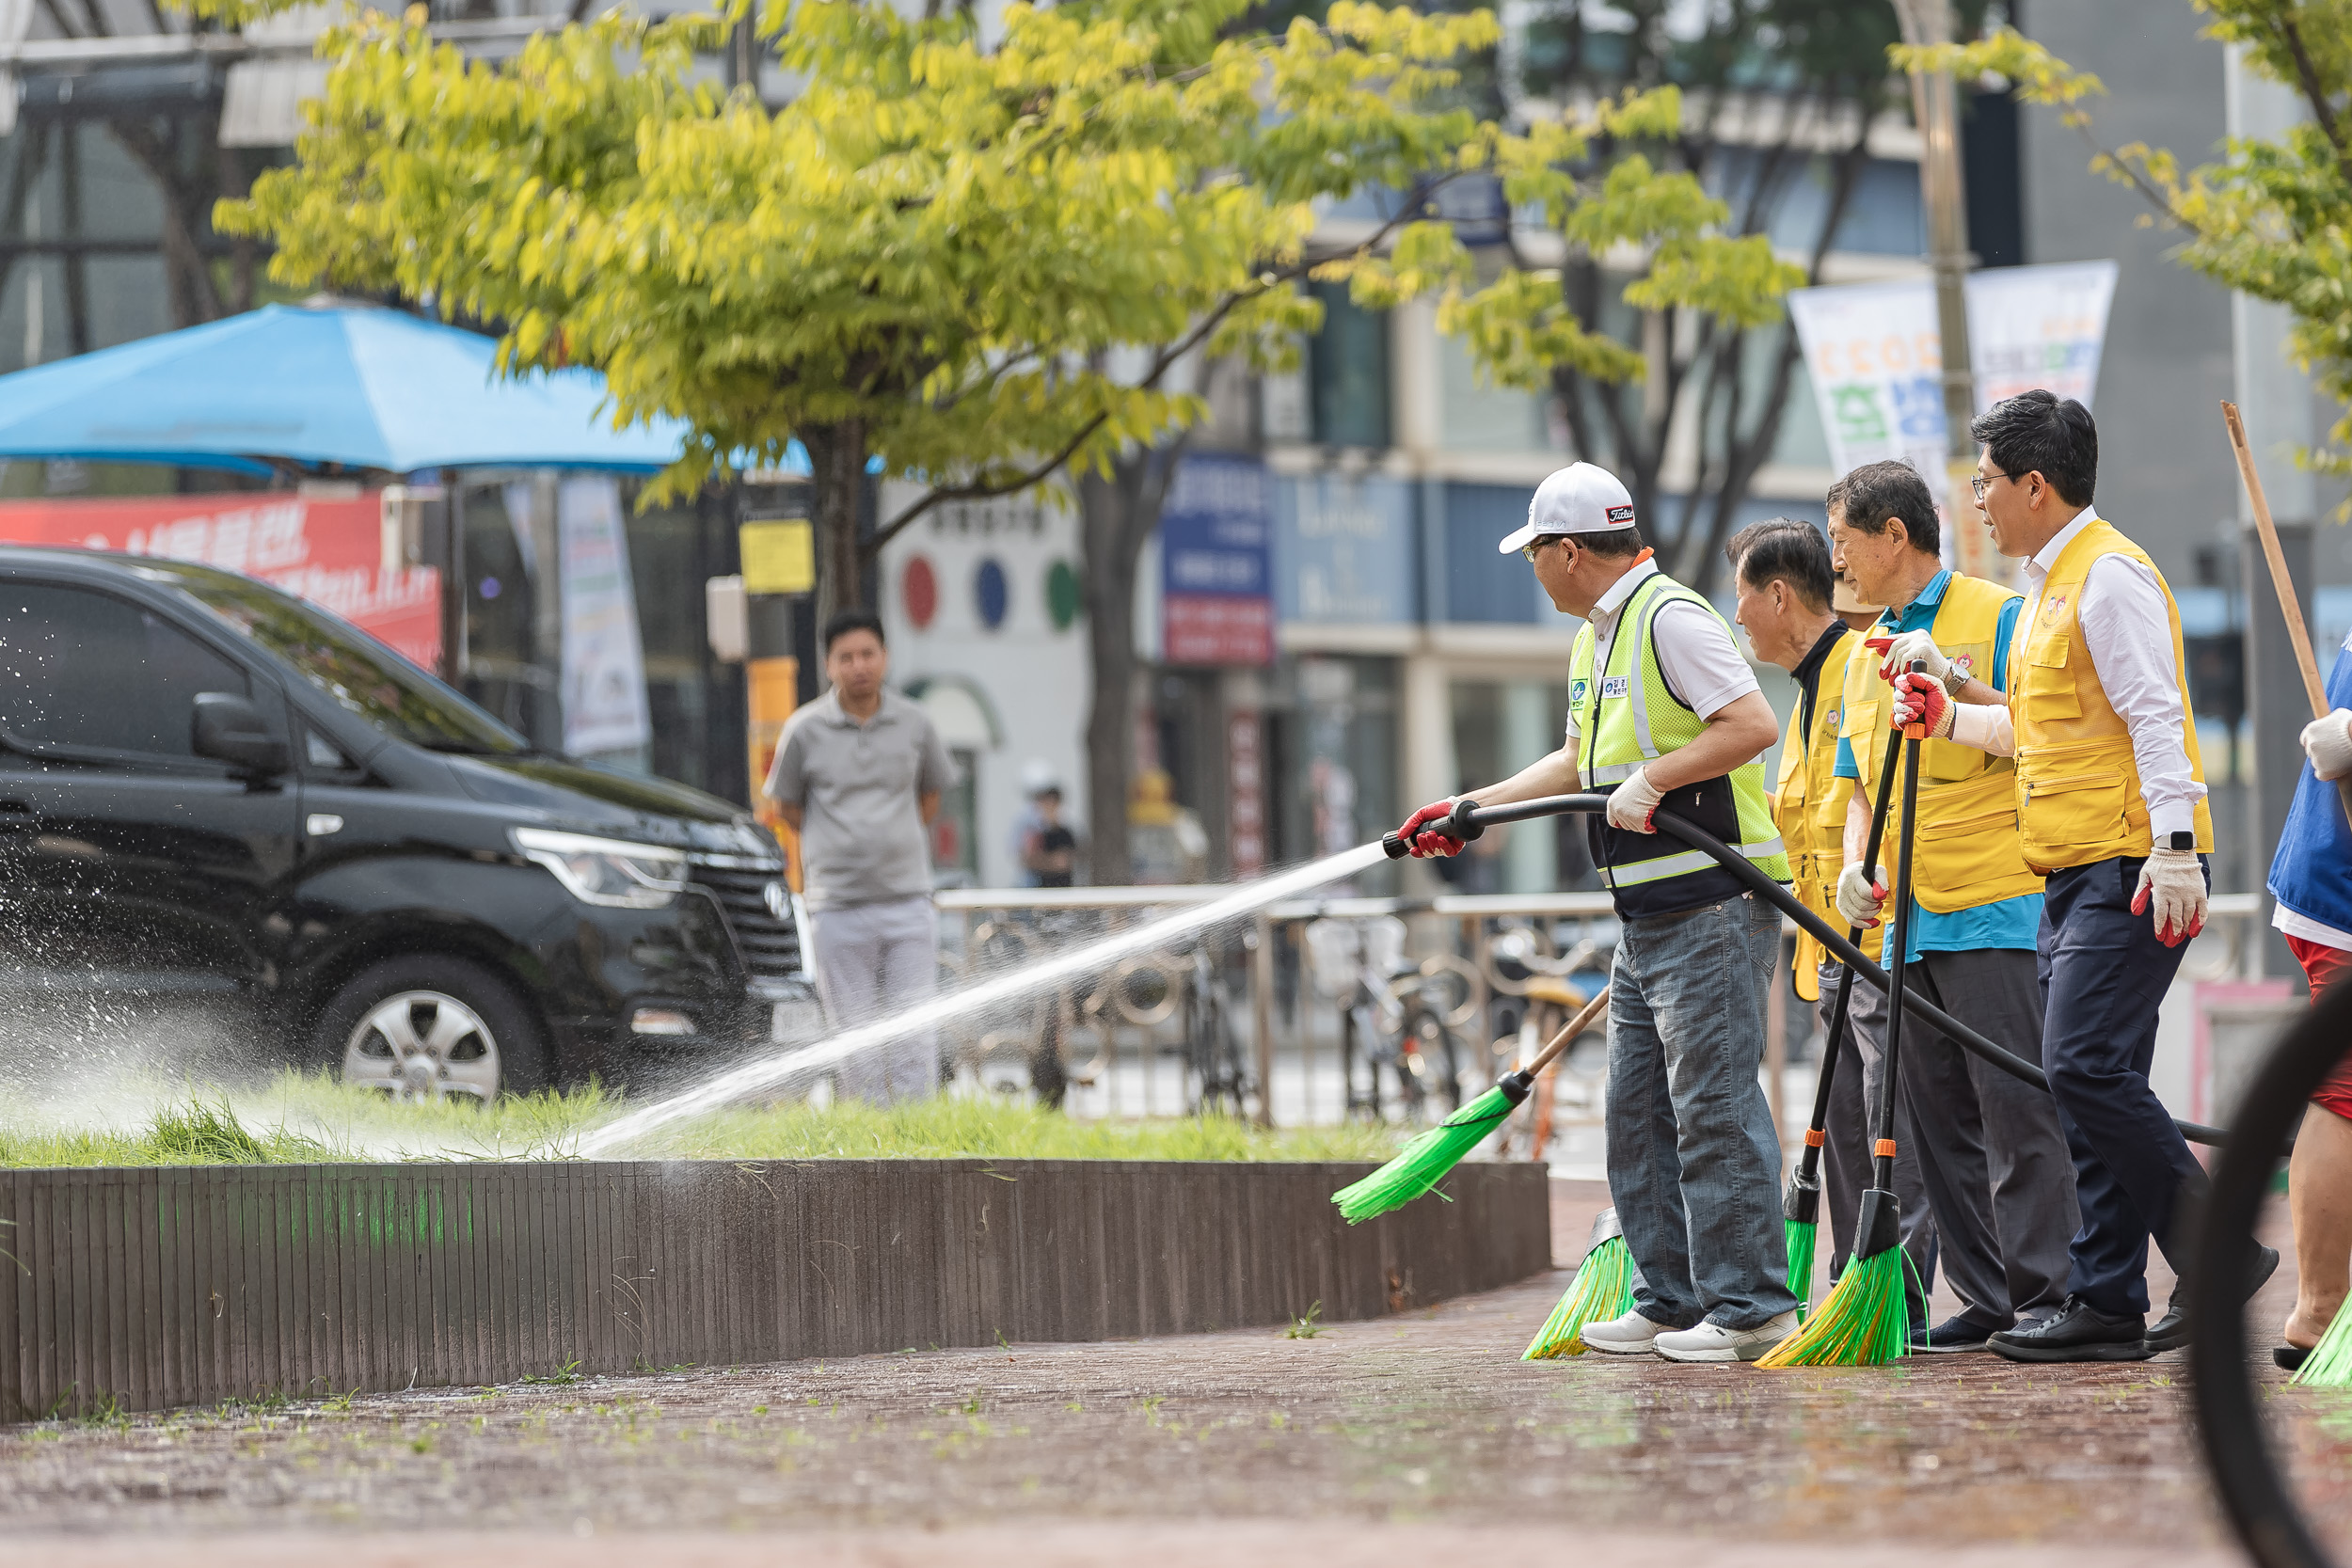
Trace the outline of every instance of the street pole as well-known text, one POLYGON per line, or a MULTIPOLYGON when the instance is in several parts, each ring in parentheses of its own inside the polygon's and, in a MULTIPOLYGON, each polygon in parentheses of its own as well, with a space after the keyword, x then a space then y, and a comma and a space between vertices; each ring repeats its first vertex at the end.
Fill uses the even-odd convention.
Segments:
MULTIPOLYGON (((1999 564, 1986 530, 1977 523, 1967 482, 1974 474, 1978 452, 1967 430, 1976 413, 1963 279, 1975 260, 1969 249, 1955 78, 1949 71, 1914 72, 1909 73, 1915 119, 1922 139, 1920 176, 1928 224, 1929 258, 1936 292, 1942 359, 1941 383, 1947 426, 1946 522, 1952 537, 1954 564, 1968 575, 2007 579, 2008 568, 1999 564)), ((1894 0, 1905 43, 1919 47, 1952 41, 1953 20, 1947 0, 1894 0)))

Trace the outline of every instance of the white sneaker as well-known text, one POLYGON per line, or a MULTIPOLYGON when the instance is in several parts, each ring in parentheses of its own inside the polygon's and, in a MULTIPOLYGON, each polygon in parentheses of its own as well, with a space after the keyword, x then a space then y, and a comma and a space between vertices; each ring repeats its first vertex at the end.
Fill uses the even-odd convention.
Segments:
POLYGON ((1766 1354, 1784 1338, 1797 1331, 1799 1324, 1798 1315, 1792 1310, 1779 1315, 1760 1326, 1738 1331, 1706 1322, 1689 1330, 1664 1332, 1655 1336, 1655 1351, 1669 1359, 1681 1362, 1727 1362, 1755 1360, 1766 1354))
POLYGON ((1613 1354, 1635 1355, 1651 1354, 1658 1338, 1671 1331, 1636 1310, 1629 1310, 1618 1319, 1604 1323, 1588 1323, 1581 1331, 1581 1338, 1589 1350, 1613 1354))

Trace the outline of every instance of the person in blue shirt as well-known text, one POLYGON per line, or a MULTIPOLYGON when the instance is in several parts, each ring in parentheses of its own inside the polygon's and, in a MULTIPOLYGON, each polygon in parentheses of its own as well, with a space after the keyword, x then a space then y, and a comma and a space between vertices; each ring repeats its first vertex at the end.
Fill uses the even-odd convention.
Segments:
MULTIPOLYGON (((2332 711, 2305 727, 2301 738, 2307 756, 2266 882, 2276 904, 2273 921, 2304 970, 2313 1000, 2352 974, 2352 829, 2335 782, 2352 775, 2352 636, 2348 636, 2329 673, 2326 690, 2332 711)), ((2297 1297, 2272 1354, 2279 1366, 2296 1370, 2327 1332, 2347 1298, 2347 1265, 2352 1262, 2352 1058, 2344 1059, 2312 1096, 2315 1114, 2304 1117, 2289 1163, 2288 1188, 2297 1267, 2297 1297)))
MULTIPOLYGON (((1993 1335, 2057 1315, 2067 1298, 2071 1242, 2078 1224, 2074 1169, 2053 1097, 1966 1053, 1951 1039, 1913 1021, 1906 1026, 1899 1078, 1934 1219, 1940 1263, 1965 1309, 1915 1338, 1915 1349, 1935 1352, 1984 1350, 1993 1335)), ((1897 805, 1875 879, 1860 864, 1893 707, 1887 677, 1918 663, 1958 701, 2005 703, 2007 664, 2023 601, 2011 589, 1946 570, 1939 562, 1940 524, 1928 486, 1908 464, 1882 461, 1854 469, 1829 495, 1829 533, 1836 563, 1863 598, 1887 606, 1872 634, 1884 660, 1851 660, 1836 775, 1857 781, 1849 810, 1839 910, 1856 925, 1885 924, 1881 961, 1891 961, 1893 921, 1884 905, 1900 808, 1897 805)), ((2042 913, 2042 879, 2024 862, 2010 760, 1937 741, 1923 743, 1907 983, 1968 1026, 2034 1060, 2044 1029, 2037 952, 2042 913)), ((1874 987, 1853 987, 1851 1015, 1866 1061, 1875 1058, 1884 1037, 1885 999, 1874 987)))

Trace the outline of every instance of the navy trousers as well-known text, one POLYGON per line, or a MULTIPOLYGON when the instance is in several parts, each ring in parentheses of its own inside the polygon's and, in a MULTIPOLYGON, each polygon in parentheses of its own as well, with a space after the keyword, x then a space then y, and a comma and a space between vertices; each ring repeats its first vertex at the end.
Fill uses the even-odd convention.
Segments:
POLYGON ((2145 1314, 2150 1305, 2144 1277, 2152 1236, 2177 1271, 2185 1271, 2185 1238, 2175 1227, 2203 1187, 2204 1173, 2148 1083, 2160 1006, 2187 945, 2168 947, 2155 937, 2152 914, 2132 915, 2129 907, 2143 862, 2131 857, 2064 869, 2047 879, 2038 972, 2044 1000, 2043 1060, 2075 1171, 2080 1225, 2070 1248, 2069 1292, 2109 1315, 2145 1314))

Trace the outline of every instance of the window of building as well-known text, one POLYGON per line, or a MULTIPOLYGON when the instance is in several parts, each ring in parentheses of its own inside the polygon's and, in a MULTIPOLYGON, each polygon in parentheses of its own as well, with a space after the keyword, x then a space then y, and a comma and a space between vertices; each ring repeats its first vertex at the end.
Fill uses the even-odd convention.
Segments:
POLYGON ((1324 307, 1324 321, 1308 350, 1314 441, 1332 446, 1384 448, 1391 442, 1389 317, 1354 305, 1345 284, 1314 283, 1311 290, 1324 307))

